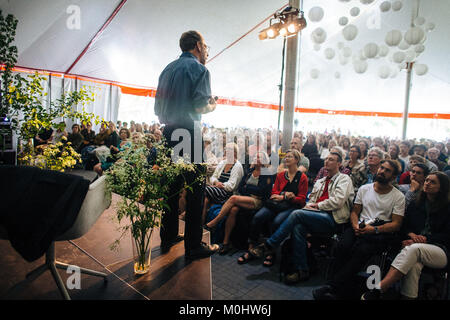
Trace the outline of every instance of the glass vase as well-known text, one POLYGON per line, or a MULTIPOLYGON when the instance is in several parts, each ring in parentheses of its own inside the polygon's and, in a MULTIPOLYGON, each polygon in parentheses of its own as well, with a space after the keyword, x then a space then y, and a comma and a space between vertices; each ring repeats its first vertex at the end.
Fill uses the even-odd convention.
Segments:
POLYGON ((141 275, 145 274, 150 270, 151 256, 151 244, 153 228, 145 230, 141 230, 138 228, 132 228, 132 241, 134 265, 134 273, 137 275, 141 275))

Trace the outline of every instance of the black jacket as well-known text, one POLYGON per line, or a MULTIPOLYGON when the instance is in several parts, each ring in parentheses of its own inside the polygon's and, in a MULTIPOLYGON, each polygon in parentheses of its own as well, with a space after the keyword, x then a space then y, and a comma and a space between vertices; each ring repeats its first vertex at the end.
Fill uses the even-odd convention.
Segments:
MULTIPOLYGON (((427 243, 436 245, 442 248, 445 252, 449 261, 450 237, 450 206, 448 206, 440 211, 431 211, 430 228, 430 233, 427 237, 427 243)), ((425 226, 426 220, 425 202, 417 204, 416 201, 411 202, 406 211, 401 233, 405 239, 410 238, 406 235, 412 232, 420 235, 425 226)))
POLYGON ((273 175, 260 175, 257 186, 247 184, 247 180, 248 180, 255 169, 251 168, 243 178, 240 183, 238 190, 239 194, 246 196, 255 195, 261 198, 262 201, 267 200, 270 196, 274 179, 273 175))
POLYGON ((89 187, 89 181, 79 176, 48 170, 44 170, 34 167, 0 166, 0 223, 7 231, 11 244, 21 255, 25 259, 30 262, 40 258, 47 250, 53 240, 68 230, 75 221, 89 187))

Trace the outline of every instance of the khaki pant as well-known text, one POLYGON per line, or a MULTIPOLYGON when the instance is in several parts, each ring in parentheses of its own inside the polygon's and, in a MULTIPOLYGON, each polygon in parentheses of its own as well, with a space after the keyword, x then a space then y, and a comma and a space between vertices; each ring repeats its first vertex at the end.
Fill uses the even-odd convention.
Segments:
POLYGON ((419 279, 424 266, 431 268, 439 269, 444 268, 447 264, 447 258, 445 253, 439 246, 422 243, 416 243, 402 249, 402 250, 395 258, 391 266, 400 271, 400 272, 406 276, 402 279, 401 290, 401 294, 410 298, 417 298, 418 294, 419 279))

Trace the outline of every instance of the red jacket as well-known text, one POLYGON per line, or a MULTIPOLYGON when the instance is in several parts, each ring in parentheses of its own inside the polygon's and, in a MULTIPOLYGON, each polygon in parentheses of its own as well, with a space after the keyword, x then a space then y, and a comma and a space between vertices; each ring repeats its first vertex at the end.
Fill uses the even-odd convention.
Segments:
MULTIPOLYGON (((290 201, 298 206, 301 207, 305 206, 306 202, 306 197, 308 189, 308 179, 304 173, 302 173, 299 183, 298 188, 298 192, 295 198, 290 201)), ((270 195, 278 195, 282 192, 288 181, 285 176, 285 170, 277 174, 275 182, 270 195)))

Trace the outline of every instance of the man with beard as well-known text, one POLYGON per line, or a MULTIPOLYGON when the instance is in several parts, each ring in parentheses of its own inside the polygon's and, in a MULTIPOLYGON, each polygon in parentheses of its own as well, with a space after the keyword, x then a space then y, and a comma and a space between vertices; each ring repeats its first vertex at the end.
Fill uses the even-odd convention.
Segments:
POLYGON ((333 300, 345 297, 353 278, 365 265, 372 256, 382 253, 389 245, 397 240, 394 233, 400 229, 405 211, 405 197, 400 191, 393 187, 392 182, 399 173, 400 169, 397 162, 392 160, 383 160, 377 173, 374 183, 361 186, 358 191, 350 217, 351 227, 343 233, 343 238, 339 243, 337 248, 335 265, 333 277, 325 286, 313 291, 313 295, 316 300, 333 300))

